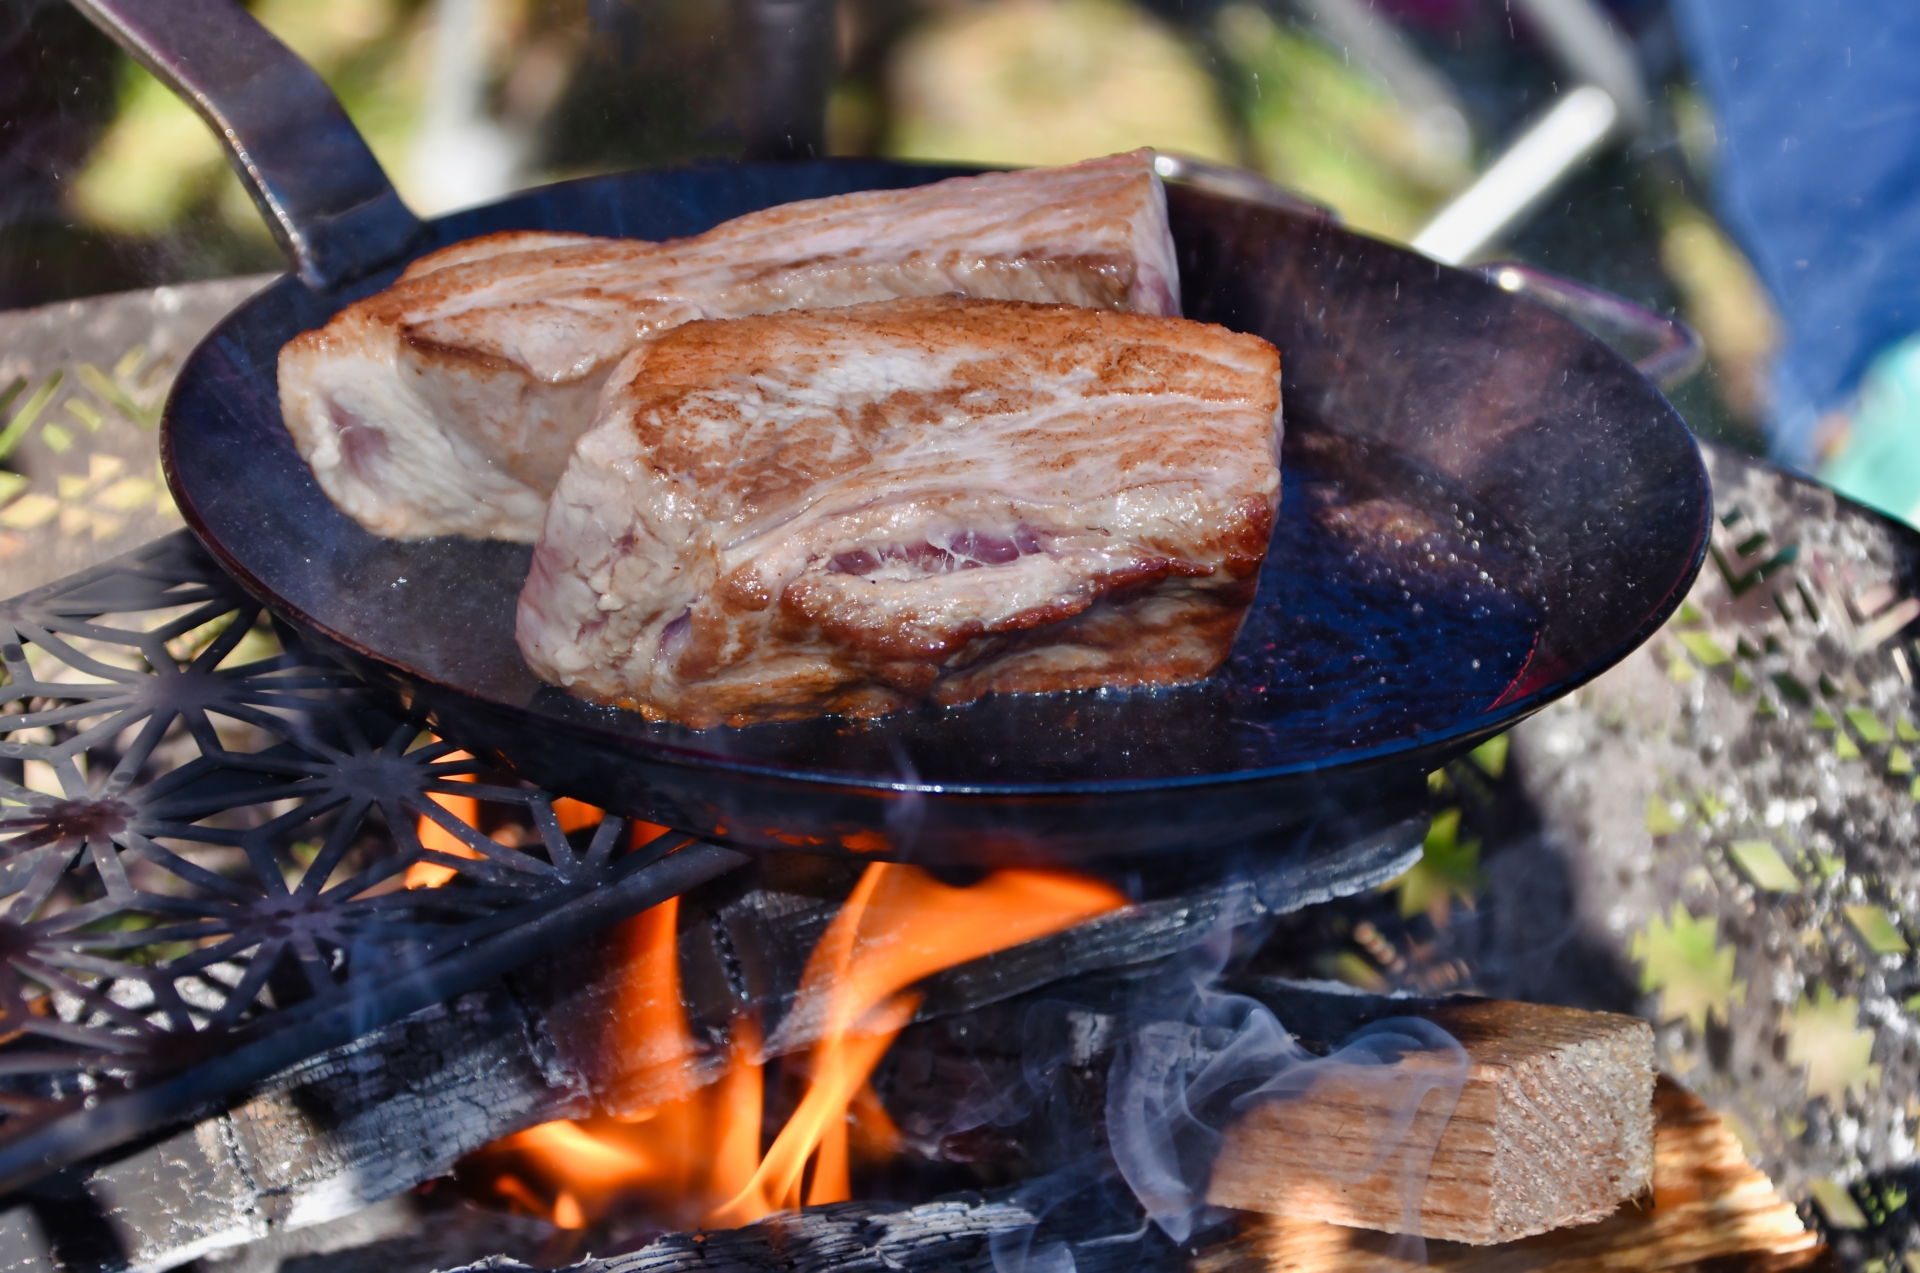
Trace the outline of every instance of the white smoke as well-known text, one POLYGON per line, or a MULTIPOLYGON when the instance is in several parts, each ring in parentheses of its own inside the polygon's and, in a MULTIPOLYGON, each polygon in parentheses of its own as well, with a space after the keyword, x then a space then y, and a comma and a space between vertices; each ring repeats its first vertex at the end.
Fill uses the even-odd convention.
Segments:
MULTIPOLYGON (((1151 1220, 1174 1242, 1185 1242, 1206 1210, 1205 1191, 1225 1126, 1258 1103, 1310 1099, 1316 1088, 1335 1081, 1347 1092, 1370 1089, 1378 1095, 1368 1104, 1396 1111, 1364 1167, 1339 1179, 1355 1185, 1375 1173, 1404 1145, 1423 1106, 1438 1117, 1429 1125, 1444 1128, 1467 1077, 1469 1060, 1458 1042, 1441 1027, 1414 1017, 1379 1020, 1357 1031, 1326 1056, 1314 1056, 1292 1037, 1271 1011, 1255 999, 1216 990, 1228 943, 1217 937, 1142 988, 1127 1012, 1132 1027, 1119 1045, 1109 1072, 1105 1116, 1113 1162, 1151 1220), (1419 1066, 1402 1063, 1412 1054, 1423 1054, 1419 1066)), ((1406 1145, 1403 1230, 1413 1231, 1438 1132, 1432 1144, 1406 1145)))
MULTIPOLYGON (((1228 1214, 1205 1203, 1210 1175, 1228 1125, 1262 1102, 1312 1101, 1323 1085, 1336 1085, 1345 1099, 1391 1113, 1375 1131, 1375 1145, 1354 1170, 1334 1178, 1357 1185, 1393 1160, 1401 1173, 1402 1232, 1414 1234, 1433 1152, 1468 1075, 1469 1060, 1458 1042, 1440 1026, 1411 1016, 1378 1020, 1356 1031, 1324 1057, 1307 1050, 1258 999, 1218 990, 1233 935, 1224 931, 1132 987, 1119 1018, 1105 1018, 1099 1032, 1115 1037, 1103 1113, 1108 1152, 1098 1152, 1060 1090, 1065 1073, 1105 1046, 1085 1036, 1089 1014, 1063 1002, 1037 1002, 1028 1015, 1022 1054, 1024 1092, 970 1093, 955 1125, 1033 1119, 1056 1124, 1040 1138, 1049 1143, 1056 1168, 1022 1186, 1015 1195, 1037 1225, 996 1235, 989 1246, 996 1273, 1074 1273, 1076 1252, 1107 1268, 1117 1253, 1094 1248, 1168 1242, 1179 1245, 1228 1214), (1070 1246, 1041 1233, 1087 1234, 1092 1229, 1125 1229, 1095 1238, 1076 1236, 1070 1246), (1063 1118, 1047 1119, 1048 1108, 1059 1108, 1063 1118)), ((1408 1237, 1393 1254, 1423 1263, 1423 1243, 1408 1237)), ((1325 1160, 1304 1143, 1299 1152, 1323 1180, 1329 1174, 1325 1160)))

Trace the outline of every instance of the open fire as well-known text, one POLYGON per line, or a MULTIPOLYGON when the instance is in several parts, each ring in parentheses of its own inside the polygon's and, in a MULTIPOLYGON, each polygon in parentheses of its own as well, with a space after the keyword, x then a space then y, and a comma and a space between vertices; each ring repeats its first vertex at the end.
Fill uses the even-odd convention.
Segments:
MULTIPOLYGON (((541 1266, 590 1250, 649 1251, 661 1268, 758 1266, 757 1245, 821 1247, 847 1268, 929 1269, 990 1258, 1000 1272, 1182 1268, 1183 1252, 1230 1240, 1249 1213, 1267 1213, 1482 1243, 1603 1214, 1642 1182, 1631 1124, 1650 1074, 1639 1022, 1559 1020, 1550 1009, 1376 999, 1229 970, 1229 936, 1260 912, 1220 902, 1253 890, 1230 861, 1135 881, 1145 901, 1078 875, 1013 869, 960 880, 907 866, 776 855, 633 917, 578 954, 531 969, 529 979, 452 1009, 481 1029, 468 1065, 454 1017, 391 1053, 356 1059, 340 1093, 301 1097, 286 1109, 352 1109, 368 1074, 397 1063, 391 1100, 347 1121, 408 1157, 390 1178, 420 1184, 453 1172, 457 1188, 419 1192, 419 1221, 449 1235, 482 1226, 470 1259, 539 1231, 541 1266), (1540 1111, 1591 1149, 1542 1173, 1525 1149, 1549 1131, 1540 1111), (418 1154, 455 1117, 474 1123, 437 1163, 418 1154), (444 1067, 459 1078, 428 1104, 418 1078, 444 1067)), ((481 777, 441 795, 407 827, 428 856, 404 883, 434 890, 488 838, 510 846, 530 829, 481 777)), ((338 1135, 284 1119, 237 1134, 298 1158, 303 1137, 338 1135)), ((553 814, 583 840, 602 820, 599 810, 568 801, 553 814)))
MULTIPOLYGON (((1237 860, 1182 863, 1134 877, 1127 895, 1099 880, 1026 869, 959 877, 898 865, 772 854, 630 919, 599 940, 413 1021, 338 1064, 302 1070, 298 1089, 225 1112, 219 1135, 202 1128, 155 1151, 166 1172, 208 1146, 247 1145, 250 1162, 315 1163, 332 1172, 292 1198, 304 1225, 350 1187, 370 1202, 453 1173, 458 1187, 419 1191, 418 1221, 450 1235, 480 1225, 474 1259, 539 1231, 543 1264, 589 1249, 681 1251, 694 1263, 771 1242, 866 1250, 883 1263, 936 1237, 966 1262, 990 1256, 1004 1273, 1073 1261, 1085 1271, 1172 1266, 1188 1247, 1222 1241, 1250 1210, 1474 1241, 1542 1230, 1611 1206, 1637 1186, 1633 1153, 1582 1153, 1541 1176, 1522 1152, 1558 1084, 1580 1100, 1554 1114, 1590 1148, 1638 1141, 1627 1126, 1649 1080, 1639 1022, 1560 1022, 1547 1010, 1381 1000, 1263 978, 1227 960, 1233 934, 1289 898, 1287 864, 1254 876, 1237 860), (1595 1074, 1614 1071, 1618 1088, 1595 1101, 1595 1074)), ((610 839, 599 810, 572 801, 525 811, 482 775, 438 793, 396 832, 418 843, 404 885, 434 891, 454 882, 444 872, 541 830, 610 839)), ((195 1194, 184 1208, 212 1233, 225 1196, 195 1194)))
MULTIPOLYGON (((1065 872, 1007 869, 957 887, 907 864, 875 863, 867 868, 810 955, 793 1005, 767 1039, 752 1012, 730 1022, 728 1054, 713 1081, 695 1081, 700 1048, 682 1002, 677 946, 678 897, 624 922, 613 938, 620 953, 621 1048, 663 1097, 657 1105, 618 1117, 549 1121, 503 1139, 467 1159, 460 1174, 498 1202, 570 1229, 585 1228, 616 1206, 636 1207, 669 1227, 736 1228, 778 1211, 851 1199, 850 1169, 855 1159, 882 1162, 899 1150, 900 1134, 867 1080, 921 1001, 909 987, 942 970, 1064 930, 1127 904, 1110 884, 1065 872), (785 1122, 763 1147, 768 1085, 797 1082, 800 1094, 785 1122)), ((461 856, 474 852, 433 817, 422 816, 417 829, 425 848, 461 856)), ((448 816, 478 827, 479 803, 464 796, 433 797, 448 816)), ((452 872, 424 862, 409 873, 409 887, 436 887, 452 872)), ((577 802, 556 802, 563 824, 589 825, 600 812, 577 802)), ((661 830, 640 823, 635 837, 645 839, 661 830)))

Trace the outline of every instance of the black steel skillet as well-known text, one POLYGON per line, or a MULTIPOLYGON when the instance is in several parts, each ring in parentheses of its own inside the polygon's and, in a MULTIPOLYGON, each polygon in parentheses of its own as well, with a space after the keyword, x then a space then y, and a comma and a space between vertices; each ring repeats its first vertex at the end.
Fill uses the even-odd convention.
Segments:
MULTIPOLYGON (((1227 667, 1207 684, 1177 690, 997 697, 959 708, 696 733, 577 701, 530 676, 513 645, 513 605, 531 550, 471 540, 385 541, 363 531, 323 496, 280 423, 274 360, 284 341, 391 281, 406 259, 479 233, 532 227, 663 239, 786 200, 935 181, 959 170, 870 161, 824 161, 652 171, 568 182, 423 224, 408 213, 320 80, 229 0, 75 0, 213 122, 298 269, 225 320, 183 368, 164 416, 166 475, 188 523, 244 588, 361 673, 396 688, 437 729, 550 789, 729 844, 882 855, 936 864, 1069 863, 1178 851, 1213 853, 1297 832, 1341 810, 1387 811, 1417 800, 1426 773, 1604 671, 1649 636, 1678 604, 1705 557, 1711 500, 1692 438, 1647 376, 1587 331, 1517 294, 1538 276, 1463 272, 1359 235, 1245 177, 1171 163, 1169 199, 1187 315, 1262 335, 1282 350, 1287 438, 1283 508, 1257 602, 1227 667)), ((1668 364, 1686 353, 1670 324, 1646 314, 1668 364)), ((1631 315, 1631 306, 1589 294, 1585 306, 1631 315)))

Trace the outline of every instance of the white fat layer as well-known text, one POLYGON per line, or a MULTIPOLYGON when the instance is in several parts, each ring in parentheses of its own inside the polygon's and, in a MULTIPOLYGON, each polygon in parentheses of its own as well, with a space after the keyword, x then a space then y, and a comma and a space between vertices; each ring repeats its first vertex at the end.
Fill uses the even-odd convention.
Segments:
POLYGON ((425 405, 395 370, 391 344, 360 349, 352 356, 320 360, 304 374, 282 375, 282 412, 299 452, 311 467, 320 487, 341 509, 378 534, 396 538, 419 538, 448 533, 525 542, 536 537, 544 515, 544 499, 510 475, 499 471, 465 434, 438 428, 425 405), (357 453, 342 435, 342 421, 370 430, 374 454, 357 453))

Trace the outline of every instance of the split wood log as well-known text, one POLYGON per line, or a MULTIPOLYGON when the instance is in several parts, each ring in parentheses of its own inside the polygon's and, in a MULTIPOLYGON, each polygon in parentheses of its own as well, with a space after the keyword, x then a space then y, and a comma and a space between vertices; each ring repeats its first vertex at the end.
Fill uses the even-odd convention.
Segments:
POLYGON ((1762 1172, 1748 1163, 1737 1139, 1717 1115, 1678 1085, 1663 1077, 1656 1088, 1653 1184, 1649 1200, 1625 1206, 1607 1219, 1487 1248, 1435 1241, 1425 1245, 1424 1260, 1401 1239, 1302 1218, 1260 1217, 1233 1241, 1200 1253, 1192 1273, 1413 1273, 1423 1265, 1440 1273, 1654 1273, 1711 1268, 1716 1273, 1785 1273, 1838 1267, 1831 1253, 1762 1172))
MULTIPOLYGON (((1650 1197, 1604 1221, 1487 1248, 1434 1241, 1418 1248, 1399 1238, 1307 1220, 1254 1216, 1204 1235, 1186 1252, 1160 1241, 1066 1240, 1053 1236, 1073 1226, 1046 1224, 1035 1236, 1036 1255, 1061 1240, 1078 1273, 1125 1269, 1135 1273, 1417 1273, 1421 1260, 1447 1273, 1838 1273, 1831 1254, 1759 1171, 1745 1162, 1738 1143, 1718 1117, 1678 1086, 1663 1078, 1657 1087, 1654 1186, 1650 1197)), ((832 1269, 836 1273, 913 1273, 990 1267, 991 1243, 1032 1226, 1032 1213, 1009 1199, 967 1198, 916 1205, 848 1203, 787 1215, 731 1232, 668 1235, 626 1255, 586 1262, 575 1273, 764 1273, 832 1269)), ((423 1273, 477 1257, 487 1240, 520 1248, 525 1265, 506 1258, 483 1260, 462 1273, 519 1273, 572 1259, 563 1234, 549 1226, 521 1219, 525 1232, 502 1234, 512 1217, 462 1209, 427 1211, 356 1242, 331 1233, 312 1243, 329 1273, 423 1273), (536 1261, 533 1250, 552 1247, 536 1261)), ((263 1266, 253 1249, 233 1261, 239 1269, 263 1266)))
MULTIPOLYGON (((1501 1001, 1463 1001, 1420 1006, 1414 1014, 1447 1030, 1465 1049, 1470 1069, 1449 1112, 1446 1086, 1427 1095, 1398 1146, 1383 1155, 1381 1135, 1404 1116, 1402 1093, 1339 1071, 1297 1099, 1256 1103, 1226 1129, 1206 1196, 1214 1205, 1467 1243, 1490 1244, 1602 1219, 1649 1186, 1653 1167, 1653 1035, 1646 1022, 1619 1015, 1501 1001)), ((1415 1053, 1398 1064, 1439 1071, 1458 1063, 1434 1053, 1415 1053)), ((1394 1011, 1390 1000, 1374 1004, 1377 1013, 1394 1011)))
MULTIPOLYGON (((1418 1016, 1451 1032, 1470 1061, 1463 1086, 1443 1075, 1407 1127, 1399 1127, 1408 1085, 1359 1087, 1333 1076, 1301 1098, 1255 1104, 1226 1128, 1206 1196, 1216 1205, 1470 1242, 1497 1242, 1606 1216, 1647 1187, 1652 1171, 1652 1031, 1635 1017, 1462 997, 1440 1000, 1368 996, 1337 985, 1261 980, 1228 986, 1266 1006, 1311 1051, 1326 1053, 1362 1026, 1388 1018, 1418 1016), (1448 1116, 1445 1098, 1457 1088, 1460 1097, 1448 1116)), ((1016 1159, 1049 1168, 1060 1154, 1104 1143, 1108 1072, 1123 1035, 1155 1053, 1146 1067, 1162 1075, 1198 1075, 1230 1041, 1215 1030, 1127 1018, 1130 985, 1117 979, 1089 978, 977 1011, 909 1027, 876 1072, 875 1083, 909 1144, 929 1158, 957 1161, 1016 1159), (1059 1065, 1064 1096, 1025 1120, 997 1115, 989 1126, 967 1112, 1019 1087, 1024 1067, 1059 1065), (1058 1132, 1062 1114, 1078 1121, 1079 1139, 1058 1132)), ((1457 1069, 1457 1058, 1411 1052, 1399 1063, 1409 1069, 1457 1069)))

